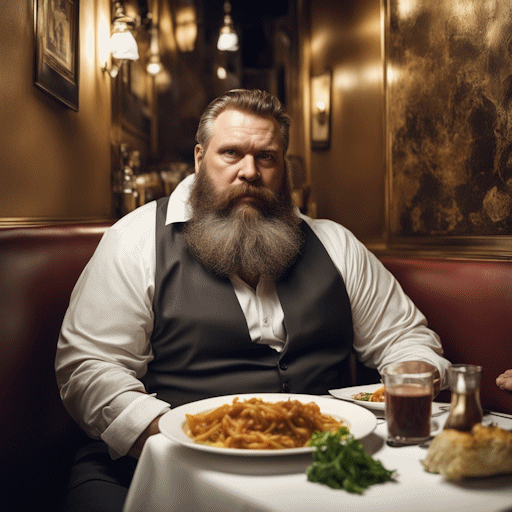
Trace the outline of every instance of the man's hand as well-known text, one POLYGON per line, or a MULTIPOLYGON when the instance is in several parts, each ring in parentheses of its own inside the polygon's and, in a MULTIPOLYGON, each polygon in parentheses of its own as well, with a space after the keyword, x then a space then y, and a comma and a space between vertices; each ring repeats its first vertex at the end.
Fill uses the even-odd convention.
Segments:
POLYGON ((152 435, 158 434, 160 431, 158 425, 158 421, 161 416, 157 416, 150 424, 142 433, 132 446, 127 454, 137 459, 139 458, 143 447, 147 439, 152 435))
POLYGON ((434 399, 440 391, 440 374, 437 368, 429 363, 421 361, 407 361, 405 362, 398 363, 393 367, 400 373, 419 373, 426 372, 430 371, 434 373, 433 390, 434 399))
POLYGON ((497 377, 496 382, 497 385, 500 389, 510 391, 512 392, 512 369, 509 369, 497 377))

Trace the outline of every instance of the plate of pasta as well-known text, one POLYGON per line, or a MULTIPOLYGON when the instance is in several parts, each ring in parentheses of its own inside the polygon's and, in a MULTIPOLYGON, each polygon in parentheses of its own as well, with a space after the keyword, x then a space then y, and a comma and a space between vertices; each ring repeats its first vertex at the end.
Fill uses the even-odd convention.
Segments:
POLYGON ((347 427, 354 438, 360 439, 373 432, 377 424, 377 418, 371 412, 354 404, 339 401, 332 398, 301 394, 259 393, 222 396, 210 398, 182 405, 170 410, 159 419, 159 429, 166 437, 178 443, 198 450, 232 455, 255 456, 267 456, 301 454, 314 451, 314 447, 307 446, 313 431, 337 430, 343 426, 347 427))

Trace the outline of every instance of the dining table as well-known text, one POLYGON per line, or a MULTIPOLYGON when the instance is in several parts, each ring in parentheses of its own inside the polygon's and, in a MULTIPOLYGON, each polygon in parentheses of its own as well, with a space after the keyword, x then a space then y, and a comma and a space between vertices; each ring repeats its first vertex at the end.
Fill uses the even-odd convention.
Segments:
MULTIPOLYGON (((453 512, 512 512, 512 474, 450 481, 437 474, 428 473, 420 462, 426 458, 429 444, 393 447, 386 443, 387 429, 383 411, 372 411, 376 421, 372 431, 360 439, 367 453, 381 462, 386 469, 394 471, 394 481, 372 485, 361 494, 350 493, 342 489, 333 489, 323 484, 308 481, 306 470, 313 461, 312 452, 286 455, 282 453, 267 456, 233 455, 200 450, 189 444, 177 442, 163 433, 152 436, 145 442, 122 512, 342 512, 360 511, 369 512, 403 511, 426 512, 448 511, 453 512)), ((483 424, 493 424, 512 431, 512 415, 484 410, 483 424)), ((449 404, 433 403, 432 421, 440 432, 449 412, 449 404)), ((331 396, 331 400, 341 401, 331 396)))

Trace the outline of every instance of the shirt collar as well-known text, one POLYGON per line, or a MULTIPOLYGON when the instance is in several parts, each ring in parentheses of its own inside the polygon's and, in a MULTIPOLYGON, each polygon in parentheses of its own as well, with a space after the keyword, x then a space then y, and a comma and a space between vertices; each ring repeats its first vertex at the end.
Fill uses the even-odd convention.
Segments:
POLYGON ((195 181, 195 174, 191 174, 181 181, 171 195, 169 199, 166 218, 166 225, 181 222, 186 222, 193 216, 189 202, 190 193, 195 181))

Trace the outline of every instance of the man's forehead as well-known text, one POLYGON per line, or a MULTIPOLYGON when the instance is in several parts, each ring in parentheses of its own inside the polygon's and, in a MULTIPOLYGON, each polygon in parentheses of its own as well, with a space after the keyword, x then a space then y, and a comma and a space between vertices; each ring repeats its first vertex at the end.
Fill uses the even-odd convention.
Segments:
POLYGON ((266 124, 273 127, 271 128, 276 131, 280 130, 277 122, 271 115, 264 115, 236 108, 227 108, 219 114, 215 120, 214 125, 231 127, 242 126, 246 125, 250 126, 255 124, 266 124))
POLYGON ((271 116, 258 114, 238 109, 227 109, 218 115, 213 124, 212 139, 215 135, 222 136, 224 140, 226 136, 232 135, 235 138, 243 138, 247 136, 251 137, 257 135, 266 139, 268 143, 275 142, 276 145, 281 146, 280 130, 277 121, 271 116))

